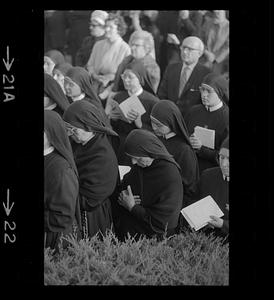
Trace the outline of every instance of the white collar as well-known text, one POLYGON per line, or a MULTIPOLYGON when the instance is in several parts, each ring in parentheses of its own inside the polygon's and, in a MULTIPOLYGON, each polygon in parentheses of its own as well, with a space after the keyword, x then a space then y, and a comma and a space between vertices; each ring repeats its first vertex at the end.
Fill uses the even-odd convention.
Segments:
POLYGON ((48 147, 50 148, 44 149, 44 156, 45 156, 53 152, 54 151, 54 147, 52 146, 48 147))
POLYGON ((171 138, 177 135, 175 134, 177 133, 171 132, 165 135, 164 136, 164 137, 166 140, 171 138))
POLYGON ((206 106, 204 107, 210 112, 212 112, 217 110, 221 108, 223 105, 222 101, 219 101, 221 102, 216 105, 212 107, 206 106))
POLYGON ((46 107, 43 108, 46 110, 52 110, 58 105, 55 103, 52 104, 46 107))
POLYGON ((230 177, 228 176, 224 176, 223 174, 223 178, 224 180, 229 182, 230 177))
POLYGON ((85 96, 85 93, 81 93, 79 96, 73 97, 72 98, 73 102, 74 101, 82 100, 85 96))
POLYGON ((85 141, 81 143, 83 146, 87 144, 95 135, 93 132, 93 135, 89 136, 91 137, 89 138, 85 141))
POLYGON ((141 87, 137 92, 133 93, 132 94, 129 90, 128 92, 129 96, 135 95, 138 96, 142 94, 143 92, 143 88, 141 87))

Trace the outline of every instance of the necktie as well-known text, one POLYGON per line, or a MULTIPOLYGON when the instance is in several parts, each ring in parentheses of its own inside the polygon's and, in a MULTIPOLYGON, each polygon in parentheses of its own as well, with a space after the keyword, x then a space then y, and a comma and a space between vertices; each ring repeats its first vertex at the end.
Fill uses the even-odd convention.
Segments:
POLYGON ((180 78, 179 93, 178 92, 179 99, 181 95, 187 81, 187 76, 189 68, 188 66, 185 66, 182 73, 181 74, 180 78))

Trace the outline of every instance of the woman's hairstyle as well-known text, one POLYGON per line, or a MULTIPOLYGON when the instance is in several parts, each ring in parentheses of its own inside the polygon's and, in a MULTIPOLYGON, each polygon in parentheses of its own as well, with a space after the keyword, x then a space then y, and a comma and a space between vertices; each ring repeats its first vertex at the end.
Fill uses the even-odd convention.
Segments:
POLYGON ((144 45, 148 52, 149 54, 154 48, 154 39, 151 33, 147 31, 143 30, 135 30, 131 35, 129 40, 129 44, 131 47, 131 45, 135 40, 140 39, 144 41, 144 45))
POLYGON ((111 13, 109 13, 109 15, 107 19, 106 18, 106 22, 111 21, 113 21, 117 26, 117 30, 119 34, 121 37, 125 34, 127 30, 127 26, 125 22, 123 17, 117 14, 111 13))

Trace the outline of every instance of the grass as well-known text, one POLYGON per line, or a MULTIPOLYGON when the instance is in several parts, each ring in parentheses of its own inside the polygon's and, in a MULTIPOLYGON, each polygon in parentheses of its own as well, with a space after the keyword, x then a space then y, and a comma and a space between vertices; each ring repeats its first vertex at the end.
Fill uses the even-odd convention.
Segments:
POLYGON ((44 284, 47 285, 228 285, 229 277, 229 244, 223 244, 220 238, 215 238, 212 236, 207 236, 202 232, 193 232, 189 231, 158 241, 155 239, 150 239, 144 238, 137 240, 130 236, 123 242, 120 242, 112 231, 109 231, 102 241, 96 236, 90 239, 78 241, 73 237, 66 238, 71 244, 68 249, 62 251, 57 255, 53 256, 52 252, 49 248, 45 250, 44 273, 44 284))

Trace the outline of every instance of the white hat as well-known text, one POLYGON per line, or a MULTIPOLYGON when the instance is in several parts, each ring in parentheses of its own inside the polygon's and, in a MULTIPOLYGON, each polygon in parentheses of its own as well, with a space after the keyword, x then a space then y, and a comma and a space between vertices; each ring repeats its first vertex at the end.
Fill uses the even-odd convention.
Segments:
POLYGON ((105 22, 108 17, 108 13, 105 11, 100 10, 96 10, 91 13, 91 17, 90 19, 91 21, 94 20, 101 24, 101 25, 105 25, 105 22))

